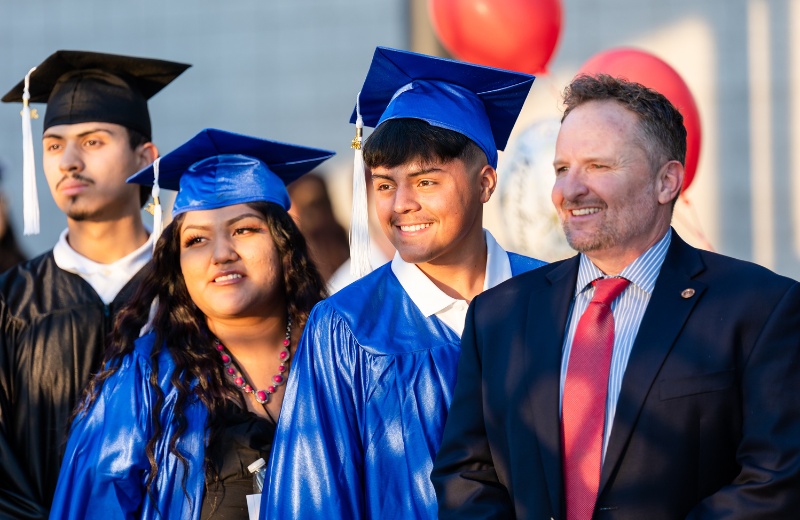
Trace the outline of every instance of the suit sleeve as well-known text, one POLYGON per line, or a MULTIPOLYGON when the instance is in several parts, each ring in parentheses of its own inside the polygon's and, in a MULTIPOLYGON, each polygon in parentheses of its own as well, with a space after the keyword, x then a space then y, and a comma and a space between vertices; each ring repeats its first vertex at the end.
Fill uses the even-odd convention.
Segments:
POLYGON ((261 519, 301 518, 306 519, 357 519, 365 517, 364 472, 364 455, 358 419, 363 401, 363 384, 360 380, 357 360, 360 348, 348 327, 325 301, 315 307, 310 316, 293 361, 272 451, 261 503, 261 519))
POLYGON ((737 451, 737 460, 742 468, 734 481, 700 503, 686 518, 693 520, 726 518, 731 520, 749 518, 796 519, 800 510, 800 294, 800 285, 794 283, 776 306, 764 326, 750 352, 746 354, 740 382, 743 412, 743 435, 737 451))
POLYGON ((476 298, 469 308, 462 340, 462 350, 459 362, 456 388, 443 435, 442 443, 435 462, 431 477, 437 496, 440 519, 491 518, 514 518, 514 508, 506 489, 498 480, 485 429, 483 393, 489 376, 482 374, 481 341, 476 331, 475 308, 481 298, 476 298))
POLYGON ((12 433, 15 401, 14 390, 14 379, 16 375, 15 352, 18 338, 23 328, 9 313, 4 299, 0 298, 0 482, 4 482, 0 487, 0 519, 13 519, 17 520, 40 519, 47 517, 47 512, 30 483, 22 461, 17 456, 12 433))
POLYGON ((149 383, 149 367, 130 356, 124 359, 119 370, 105 382, 97 399, 90 408, 76 420, 71 429, 51 511, 51 517, 66 520, 90 519, 109 520, 137 518, 144 497, 146 472, 150 466, 145 453, 146 444, 152 434, 148 426, 154 399, 149 383))

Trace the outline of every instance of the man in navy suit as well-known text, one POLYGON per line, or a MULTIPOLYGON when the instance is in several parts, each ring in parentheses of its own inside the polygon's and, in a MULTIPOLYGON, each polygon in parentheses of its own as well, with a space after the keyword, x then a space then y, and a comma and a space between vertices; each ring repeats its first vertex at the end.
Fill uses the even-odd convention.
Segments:
POLYGON ((556 147, 553 199, 569 242, 581 254, 518 276, 473 299, 463 334, 457 386, 432 476, 442 518, 616 519, 797 518, 800 513, 800 284, 755 265, 688 246, 670 227, 673 206, 683 182, 686 134, 681 115, 662 95, 637 84, 602 76, 577 78, 565 91, 565 112, 556 147), (581 318, 592 303, 598 279, 624 278, 624 289, 609 305, 613 320, 606 368, 582 367, 587 381, 602 373, 602 383, 587 395, 601 394, 599 431, 591 433, 588 419, 574 420, 573 388, 587 347, 581 318), (571 457, 586 457, 596 440, 598 466, 575 472, 571 457), (572 506, 576 482, 587 508, 572 506))

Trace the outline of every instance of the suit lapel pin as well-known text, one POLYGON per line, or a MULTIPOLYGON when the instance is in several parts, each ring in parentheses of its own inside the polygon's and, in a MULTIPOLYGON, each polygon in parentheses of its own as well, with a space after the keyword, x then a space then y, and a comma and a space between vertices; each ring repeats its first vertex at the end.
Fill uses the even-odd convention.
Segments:
POLYGON ((681 297, 685 299, 689 299, 690 298, 695 294, 695 290, 692 288, 686 288, 688 289, 684 289, 681 293, 681 297))

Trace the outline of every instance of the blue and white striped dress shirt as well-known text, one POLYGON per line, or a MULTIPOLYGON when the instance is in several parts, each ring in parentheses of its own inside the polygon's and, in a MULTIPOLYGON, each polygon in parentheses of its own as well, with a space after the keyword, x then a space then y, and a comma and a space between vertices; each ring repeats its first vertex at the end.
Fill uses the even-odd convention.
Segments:
MULTIPOLYGON (((654 288, 659 273, 671 241, 671 230, 664 237, 623 270, 619 276, 632 282, 611 305, 615 323, 614 344, 609 377, 603 446, 604 457, 611 431, 624 374, 637 333, 654 288)), ((580 318, 591 300, 594 292, 593 280, 608 277, 591 262, 586 255, 581 254, 575 294, 568 322, 568 326, 562 354, 560 395, 562 401, 565 380, 568 368, 568 362, 575 332, 580 318)))

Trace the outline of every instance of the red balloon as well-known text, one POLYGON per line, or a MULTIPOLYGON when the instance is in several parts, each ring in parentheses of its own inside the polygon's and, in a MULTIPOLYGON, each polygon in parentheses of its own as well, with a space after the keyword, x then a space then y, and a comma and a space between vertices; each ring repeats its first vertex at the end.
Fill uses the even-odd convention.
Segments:
POLYGON ((595 74, 602 73, 636 82, 658 91, 673 103, 683 116, 687 134, 687 147, 683 188, 687 189, 693 180, 697 167, 701 145, 701 127, 698 109, 690 90, 679 74, 669 65, 659 58, 645 51, 627 48, 620 48, 602 52, 589 59, 579 70, 579 74, 595 74))
POLYGON ((554 52, 561 31, 562 13, 561 0, 429 0, 429 11, 435 32, 446 49, 459 60, 500 68, 535 74, 546 72, 546 67, 554 52))

